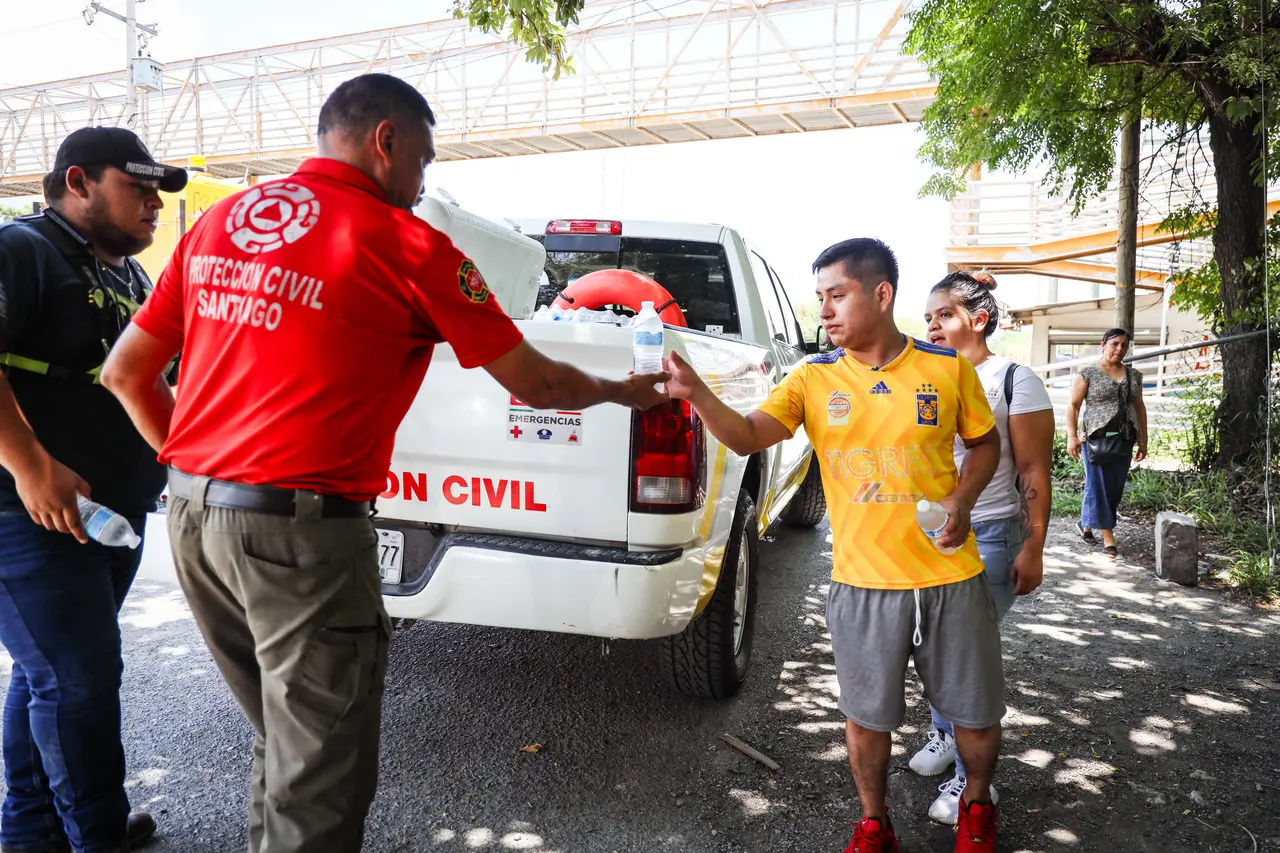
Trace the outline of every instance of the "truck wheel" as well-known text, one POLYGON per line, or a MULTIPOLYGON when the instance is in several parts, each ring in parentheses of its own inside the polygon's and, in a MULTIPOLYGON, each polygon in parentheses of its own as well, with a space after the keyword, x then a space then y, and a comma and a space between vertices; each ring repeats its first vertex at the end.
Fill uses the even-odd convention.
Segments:
POLYGON ((784 511, 782 518, 788 526, 799 527, 813 527, 820 523, 826 514, 826 503, 822 485, 820 465, 817 459, 812 458, 807 473, 800 487, 784 511))
POLYGON ((669 681, 681 694, 694 698, 725 699, 735 694, 746 678, 751 651, 757 594, 758 544, 757 515, 754 503, 746 491, 740 491, 722 568, 715 591, 709 604, 681 633, 663 640, 662 661, 669 681))

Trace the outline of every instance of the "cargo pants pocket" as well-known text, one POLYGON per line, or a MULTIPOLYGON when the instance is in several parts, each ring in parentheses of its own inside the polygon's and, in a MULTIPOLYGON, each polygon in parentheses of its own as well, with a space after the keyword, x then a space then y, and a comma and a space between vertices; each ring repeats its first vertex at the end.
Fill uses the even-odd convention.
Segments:
POLYGON ((329 625, 317 631, 310 642, 298 674, 289 690, 289 703, 298 715, 317 736, 326 738, 344 728, 343 723, 353 717, 358 723, 364 715, 352 712, 364 701, 374 698, 382 686, 382 663, 385 659, 389 634, 378 614, 371 614, 373 623, 357 625, 329 625))

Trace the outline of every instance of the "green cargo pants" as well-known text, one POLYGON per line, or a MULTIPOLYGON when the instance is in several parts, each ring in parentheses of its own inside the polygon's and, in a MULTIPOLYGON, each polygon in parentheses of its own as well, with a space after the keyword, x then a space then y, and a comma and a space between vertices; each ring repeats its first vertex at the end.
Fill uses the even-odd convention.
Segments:
POLYGON ((206 478, 194 479, 190 499, 170 498, 168 525, 178 577, 197 624, 227 684, 254 728, 249 853, 356 853, 361 849, 365 818, 376 789, 381 706, 391 626, 380 595, 375 532, 368 518, 319 518, 318 507, 297 518, 203 506, 206 478))

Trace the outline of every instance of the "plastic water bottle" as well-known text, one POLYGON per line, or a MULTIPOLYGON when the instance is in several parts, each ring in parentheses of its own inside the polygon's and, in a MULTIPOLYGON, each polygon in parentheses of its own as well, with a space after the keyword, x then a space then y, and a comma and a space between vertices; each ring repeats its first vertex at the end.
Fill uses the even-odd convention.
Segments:
MULTIPOLYGON (((642 302, 642 309, 636 316, 633 323, 633 370, 638 374, 650 374, 662 372, 664 351, 664 324, 655 310, 653 302, 642 302)), ((654 388, 662 393, 662 383, 657 383, 654 388)))
POLYGON ((88 536, 104 545, 137 548, 141 542, 141 538, 135 533, 127 520, 113 511, 82 496, 78 496, 78 505, 83 525, 88 536))
POLYGON ((916 505, 917 523, 925 534, 933 543, 939 552, 945 555, 953 554, 960 549, 956 547, 944 547, 939 544, 938 539, 941 535, 949 520, 949 515, 945 509, 937 503, 922 499, 916 505))

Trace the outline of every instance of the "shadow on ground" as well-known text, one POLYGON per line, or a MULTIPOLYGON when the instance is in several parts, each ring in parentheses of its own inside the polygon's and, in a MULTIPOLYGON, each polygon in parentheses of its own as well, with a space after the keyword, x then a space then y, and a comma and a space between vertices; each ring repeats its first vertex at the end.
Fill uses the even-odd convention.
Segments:
MULTIPOLYGON (((366 850, 382 853, 490 851, 542 853, 648 853, 652 851, 842 851, 857 802, 849 777, 824 608, 831 550, 826 527, 813 531, 783 531, 762 544, 761 600, 752 677, 741 695, 726 703, 690 703, 662 684, 653 645, 428 623, 398 633, 393 645, 383 728, 381 788, 370 817, 366 850), (782 770, 771 772, 718 740, 728 731, 779 761, 782 770)), ((1009 712, 1000 767, 1003 851, 1251 851, 1250 831, 1262 850, 1280 846, 1280 697, 1276 637, 1280 614, 1236 604, 1219 591, 1189 590, 1161 583, 1136 563, 1108 561, 1054 522, 1043 590, 1017 605, 1005 623, 1009 712)), ((124 699, 132 801, 157 813, 164 835, 150 850, 204 853, 245 850, 249 730, 224 689, 175 586, 140 580, 121 617, 127 652, 124 699)), ((941 779, 917 779, 906 762, 927 731, 928 714, 915 677, 910 678, 908 723, 895 736, 890 794, 903 851, 950 851, 955 834, 923 817, 941 779)), ((1120 531, 1135 542, 1150 532, 1120 531)))

